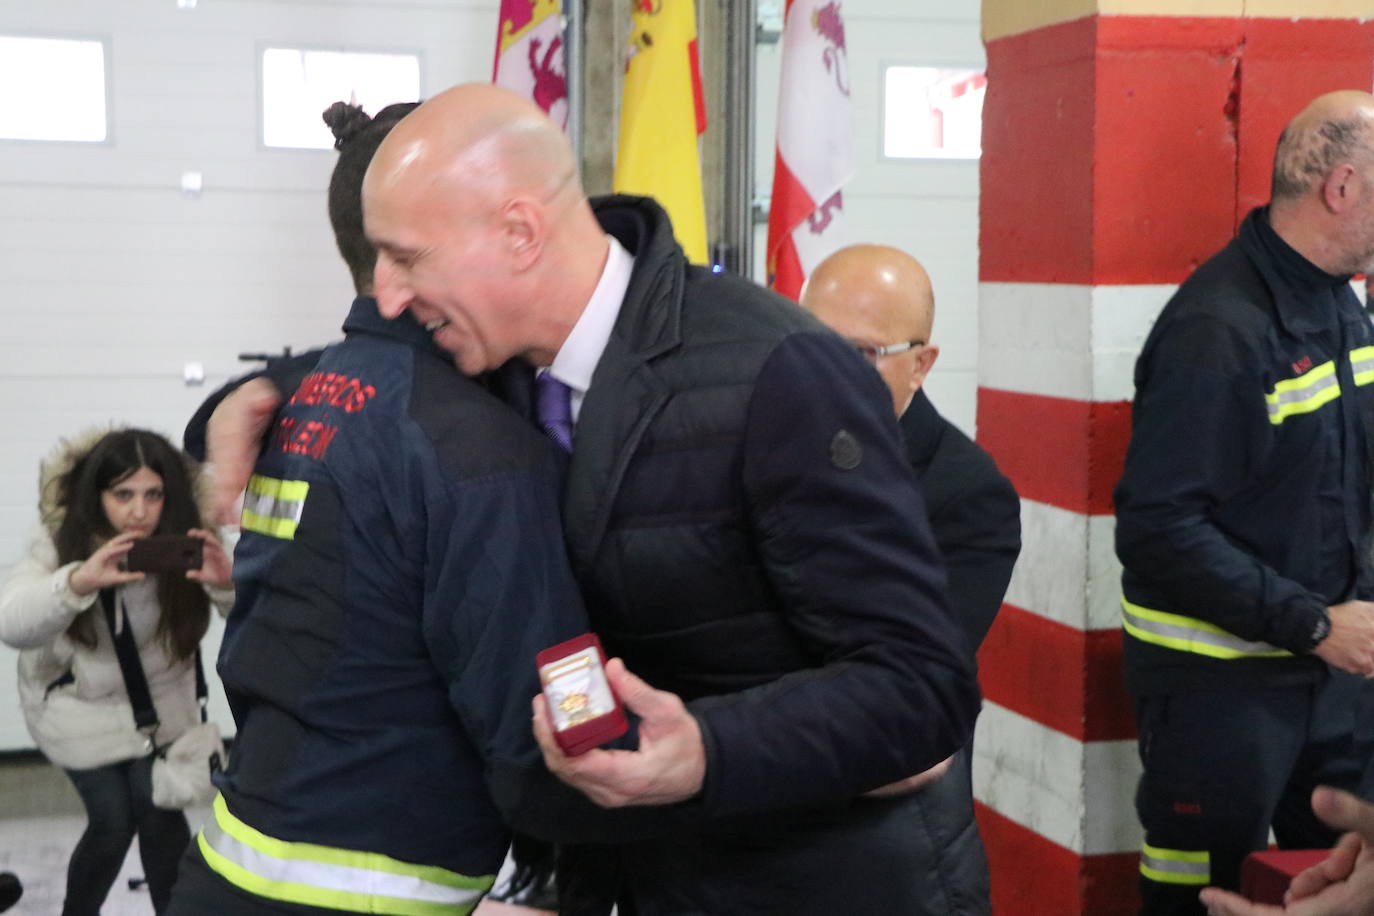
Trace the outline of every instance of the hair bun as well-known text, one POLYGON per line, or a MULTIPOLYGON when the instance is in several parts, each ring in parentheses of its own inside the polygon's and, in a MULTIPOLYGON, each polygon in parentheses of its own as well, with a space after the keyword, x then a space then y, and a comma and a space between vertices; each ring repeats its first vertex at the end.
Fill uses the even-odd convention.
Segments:
POLYGON ((339 151, 350 140, 372 123, 372 118, 358 105, 340 101, 334 103, 322 113, 323 120, 330 128, 335 137, 334 148, 339 151))

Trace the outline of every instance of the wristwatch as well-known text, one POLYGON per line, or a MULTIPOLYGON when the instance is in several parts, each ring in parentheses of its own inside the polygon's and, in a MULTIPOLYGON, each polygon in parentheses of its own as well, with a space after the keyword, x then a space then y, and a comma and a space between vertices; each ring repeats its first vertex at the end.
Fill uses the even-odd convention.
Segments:
POLYGON ((1329 612, 1323 608, 1320 613, 1312 632, 1308 648, 1309 652, 1314 651, 1329 634, 1331 629, 1331 623, 1329 612))

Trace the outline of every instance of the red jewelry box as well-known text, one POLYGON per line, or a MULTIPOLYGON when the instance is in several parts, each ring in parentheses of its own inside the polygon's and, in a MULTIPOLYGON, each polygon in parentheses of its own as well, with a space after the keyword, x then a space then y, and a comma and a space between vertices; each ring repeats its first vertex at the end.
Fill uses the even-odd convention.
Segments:
POLYGON ((605 654, 595 633, 587 633, 541 651, 536 656, 541 685, 553 723, 555 740, 566 755, 577 756, 624 734, 629 726, 620 703, 605 676, 605 654))
POLYGON ((1284 894, 1293 878, 1302 871, 1322 861, 1330 854, 1330 850, 1274 850, 1251 853, 1243 862, 1241 876, 1241 894, 1254 902, 1272 905, 1282 905, 1284 894))

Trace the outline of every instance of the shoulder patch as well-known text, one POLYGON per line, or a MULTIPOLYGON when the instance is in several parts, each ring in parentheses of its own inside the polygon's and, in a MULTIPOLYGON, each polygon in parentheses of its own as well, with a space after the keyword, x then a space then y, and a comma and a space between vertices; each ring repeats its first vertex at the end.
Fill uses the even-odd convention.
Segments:
POLYGON ((852 470, 860 464, 863 454, 862 446, 852 434, 842 429, 832 438, 830 446, 830 460, 835 467, 841 470, 852 470))

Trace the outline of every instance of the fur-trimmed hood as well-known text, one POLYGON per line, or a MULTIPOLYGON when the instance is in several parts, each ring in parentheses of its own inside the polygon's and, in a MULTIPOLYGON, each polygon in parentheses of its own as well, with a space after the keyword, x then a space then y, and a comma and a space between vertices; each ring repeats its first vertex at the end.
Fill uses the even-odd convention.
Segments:
MULTIPOLYGON (((87 429, 72 436, 61 438, 40 463, 38 506, 41 521, 49 536, 54 538, 65 516, 65 508, 59 504, 61 493, 60 481, 106 435, 134 427, 111 424, 87 429)), ((208 488, 199 464, 183 453, 183 459, 202 519, 208 519, 208 488)))

